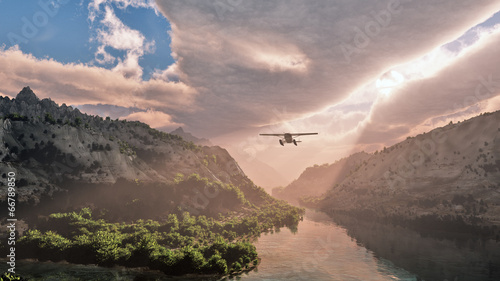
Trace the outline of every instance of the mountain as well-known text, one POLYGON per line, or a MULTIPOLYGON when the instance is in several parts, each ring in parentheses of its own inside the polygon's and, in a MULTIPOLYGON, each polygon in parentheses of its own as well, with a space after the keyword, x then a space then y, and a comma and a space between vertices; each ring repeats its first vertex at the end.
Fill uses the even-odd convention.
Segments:
POLYGON ((474 225, 484 226, 486 230, 500 225, 500 111, 487 113, 465 121, 435 129, 430 132, 407 138, 406 140, 365 157, 356 154, 338 162, 350 171, 345 177, 340 176, 337 180, 331 178, 331 170, 335 164, 325 167, 308 168, 297 181, 287 187, 285 191, 301 188, 312 191, 307 194, 314 197, 302 198, 301 203, 333 213, 343 213, 357 215, 366 218, 380 218, 423 226, 444 227, 448 225, 474 225), (314 188, 327 186, 329 182, 321 182, 330 176, 330 187, 325 194, 318 196, 314 188), (435 224, 429 221, 440 222, 435 224))
MULTIPOLYGON (((244 172, 253 182, 262 187, 268 192, 270 193, 273 187, 282 185, 287 182, 282 175, 273 168, 265 163, 260 161, 257 159, 248 159, 248 157, 238 157, 239 155, 237 151, 231 151, 231 155, 233 155, 244 172)), ((170 132, 170 134, 177 135, 183 138, 184 140, 192 142, 197 145, 204 146, 213 146, 210 140, 203 138, 199 138, 186 131, 181 127, 180 127, 170 132)))
POLYGON ((214 145, 207 139, 203 138, 198 138, 194 136, 190 133, 189 132, 185 132, 182 127, 180 127, 175 130, 170 132, 170 134, 176 135, 181 137, 185 140, 189 142, 192 142, 197 145, 204 146, 210 146, 214 145))
MULTIPOLYGON (((19 236, 16 242, 15 258, 59 261, 64 260, 70 263, 149 268, 169 275, 202 274, 220 278, 229 274, 237 275, 255 268, 259 261, 255 246, 248 242, 249 238, 286 226, 295 231, 305 211, 273 198, 249 179, 225 149, 217 146, 199 146, 181 136, 158 131, 141 122, 128 122, 88 115, 64 104, 60 106, 49 99, 40 99, 27 86, 13 99, 0 96, 0 169, 2 174, 0 208, 10 211, 2 216, 16 217, 15 231, 2 226, 0 236, 19 236)), ((14 251, 0 243, 0 254, 7 255, 14 251)))
POLYGON ((277 186, 283 186, 288 182, 282 174, 281 174, 275 169, 266 163, 257 159, 250 159, 247 157, 240 157, 236 154, 231 154, 234 155, 243 171, 258 185, 262 187, 269 193, 271 193, 273 188, 277 186))
MULTIPOLYGON (((272 199, 263 189, 257 186, 243 173, 238 164, 225 149, 217 146, 199 146, 183 138, 191 136, 187 132, 182 136, 160 132, 143 123, 116 120, 83 114, 78 110, 64 104, 60 106, 49 99, 39 99, 30 88, 26 87, 13 99, 6 97, 0 97, 0 166, 3 178, 6 178, 9 172, 16 172, 17 201, 30 207, 49 204, 54 212, 58 208, 68 208, 72 205, 99 204, 104 208, 112 195, 110 191, 96 187, 109 187, 126 186, 134 193, 132 186, 140 186, 178 183, 193 174, 209 182, 219 182, 227 186, 226 190, 236 188, 235 192, 242 192, 246 199, 257 206, 272 199), (64 198, 57 202, 55 198, 64 198)), ((168 199, 171 209, 181 206, 201 206, 203 213, 212 212, 215 216, 218 212, 239 210, 240 205, 225 209, 218 205, 211 209, 206 207, 204 201, 209 193, 201 183, 190 186, 174 193, 180 201, 168 199)), ((133 201, 132 195, 126 198, 124 190, 119 193, 123 200, 133 201)), ((176 133, 184 132, 181 128, 176 133)), ((197 184, 202 181, 192 180, 197 184)), ((6 188, 0 191, 6 193, 6 188)))
POLYGON ((312 167, 308 167, 300 176, 286 187, 280 187, 272 189, 272 195, 277 198, 283 199, 293 203, 297 203, 301 197, 308 196, 320 196, 336 184, 341 182, 367 160, 372 156, 369 154, 364 152, 360 152, 337 161, 335 163, 331 164, 316 165, 312 167))

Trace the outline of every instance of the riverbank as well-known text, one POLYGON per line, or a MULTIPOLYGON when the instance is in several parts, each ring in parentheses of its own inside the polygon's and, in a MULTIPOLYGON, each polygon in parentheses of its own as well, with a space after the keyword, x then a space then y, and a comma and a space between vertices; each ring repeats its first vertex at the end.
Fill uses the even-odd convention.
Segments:
POLYGON ((52 214, 46 220, 42 219, 36 223, 34 228, 25 231, 16 243, 16 259, 36 259, 40 261, 66 261, 70 263, 88 265, 93 264, 106 267, 121 266, 133 268, 144 268, 160 271, 169 276, 176 275, 197 274, 216 277, 227 276, 235 276, 255 268, 258 263, 258 255, 250 238, 258 237, 261 233, 276 230, 285 226, 294 229, 302 217, 304 210, 289 205, 279 200, 263 206, 256 211, 240 216, 236 215, 218 220, 204 216, 192 216, 187 211, 179 215, 171 214, 161 222, 150 220, 138 220, 133 223, 113 223, 94 217, 91 209, 85 208, 78 212, 52 214))
POLYGON ((425 233, 436 236, 442 236, 469 235, 477 238, 486 239, 492 239, 500 242, 500 229, 497 225, 486 222, 472 216, 465 217, 460 215, 450 216, 452 215, 441 215, 430 213, 417 216, 409 216, 394 214, 381 215, 375 210, 368 209, 356 210, 340 210, 331 208, 329 209, 326 208, 322 211, 333 217, 339 215, 348 216, 356 219, 368 221, 374 221, 379 223, 396 225, 412 229, 418 232, 425 233))
MULTIPOLYGON (((393 281, 393 280, 416 281, 416 277, 407 271, 397 267, 390 261, 379 258, 376 254, 360 245, 347 234, 347 230, 338 226, 324 213, 307 210, 303 220, 298 223, 297 229, 282 228, 272 232, 264 233, 253 242, 261 260, 256 269, 249 272, 245 272, 235 278, 246 281, 271 280, 348 280, 393 281)), ((19 272, 30 272, 37 277, 29 280, 42 281, 50 280, 50 276, 59 280, 100 280, 104 281, 113 280, 131 281, 136 280, 177 280, 188 281, 215 280, 196 276, 183 276, 171 277, 159 272, 154 273, 150 271, 140 272, 132 268, 105 267, 47 262, 34 262, 30 264, 23 261, 18 268, 19 272)))

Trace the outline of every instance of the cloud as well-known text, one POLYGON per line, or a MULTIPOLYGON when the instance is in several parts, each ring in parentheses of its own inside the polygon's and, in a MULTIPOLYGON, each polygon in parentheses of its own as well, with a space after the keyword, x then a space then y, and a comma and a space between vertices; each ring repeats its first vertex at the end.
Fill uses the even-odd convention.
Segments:
POLYGON ((500 1, 486 0, 476 2, 466 1, 399 1, 395 0, 361 1, 234 1, 223 5, 208 1, 179 1, 157 0, 158 7, 171 23, 172 50, 176 59, 180 79, 201 92, 196 103, 203 106, 203 111, 185 117, 185 122, 197 132, 215 135, 227 133, 238 129, 269 125, 274 117, 273 110, 285 106, 290 113, 289 120, 297 119, 339 103, 361 87, 395 66, 418 58, 440 46, 459 37, 470 28, 486 19, 500 8, 500 1), (219 124, 216 129, 209 124, 219 124))
POLYGON ((176 83, 153 79, 146 81, 129 79, 114 71, 94 66, 70 63, 65 64, 49 59, 38 59, 29 54, 25 54, 15 47, 6 50, 0 48, 0 82, 0 91, 14 97, 23 87, 29 85, 40 97, 45 98, 49 97, 59 103, 74 104, 111 104, 124 107, 131 107, 144 110, 150 109, 167 112, 171 115, 181 111, 183 115, 196 109, 193 103, 197 94, 196 90, 181 82, 176 83))
POLYGON ((164 128, 162 129, 171 128, 175 128, 183 125, 183 124, 172 121, 172 116, 162 112, 152 110, 148 110, 144 112, 136 112, 123 117, 120 119, 125 119, 129 121, 140 121, 145 123, 149 125, 154 128, 164 128))
POLYGON ((411 80, 403 84, 388 96, 380 95, 373 107, 361 142, 372 142, 377 135, 379 140, 385 139, 385 142, 393 142, 411 131, 416 127, 436 127, 450 121, 457 121, 477 115, 481 111, 485 109, 494 109, 490 104, 490 100, 494 105, 500 94, 500 49, 500 25, 484 33, 476 43, 465 49, 454 59, 443 68, 433 75, 425 78, 411 80), (474 107, 472 111, 467 109, 474 107))
POLYGON ((145 36, 137 30, 134 30, 125 25, 116 15, 114 11, 110 6, 106 6, 104 10, 104 17, 100 22, 103 26, 97 29, 96 40, 101 44, 95 54, 95 60, 101 64, 106 64, 113 63, 116 59, 118 62, 113 71, 117 72, 128 78, 141 79, 143 72, 142 68, 139 64, 139 59, 145 54, 155 52, 155 41, 146 41, 145 36), (125 51, 126 55, 124 59, 112 57, 104 48, 112 48, 116 50, 125 51))
POLYGON ((155 79, 166 81, 178 82, 180 81, 178 65, 179 64, 175 63, 171 65, 166 69, 164 70, 154 69, 156 70, 152 73, 152 77, 155 79))
POLYGON ((136 108, 124 107, 114 105, 102 104, 85 104, 76 106, 80 111, 91 115, 95 115, 103 117, 108 117, 108 116, 112 119, 118 119, 124 116, 130 115, 132 113, 136 112, 141 110, 136 108))
POLYGON ((325 0, 313 1, 285 0, 223 1, 169 0, 147 1, 125 0, 93 0, 88 4, 89 19, 96 31, 94 38, 98 43, 94 62, 112 69, 83 64, 63 64, 50 59, 38 59, 15 48, 0 50, 0 92, 14 97, 23 86, 30 85, 38 95, 69 104, 113 105, 134 110, 119 112, 128 118, 152 122, 153 126, 168 126, 181 123, 198 136, 217 137, 220 141, 235 140, 235 149, 245 148, 270 165, 293 171, 300 171, 306 165, 331 161, 350 152, 353 147, 371 147, 375 144, 388 143, 412 133, 413 128, 431 125, 474 113, 470 106, 475 101, 480 110, 492 108, 499 103, 496 94, 478 99, 473 93, 483 78, 496 81, 499 55, 497 33, 477 29, 477 38, 471 33, 459 46, 440 47, 455 40, 500 9, 500 0, 445 0, 436 2, 431 0, 325 0), (142 33, 127 26, 116 16, 115 11, 129 8, 154 8, 167 17, 171 24, 172 56, 177 62, 164 70, 156 70, 149 81, 143 81, 140 60, 146 53, 154 51, 155 41, 146 39, 142 33), (284 155, 281 145, 275 150, 276 140, 265 140, 250 136, 268 130, 309 130, 321 132, 319 136, 304 140, 299 150, 289 150, 284 155), (381 77, 384 85, 391 87, 386 95, 377 95, 376 80, 381 77), (126 53, 124 57, 114 57, 116 50, 126 53))
POLYGON ((97 16, 98 17, 101 12, 101 6, 104 6, 114 4, 118 8, 123 10, 129 7, 138 8, 149 8, 153 9, 157 12, 157 7, 154 0, 91 0, 88 5, 89 15, 88 17, 91 22, 93 22, 97 16))
POLYGON ((106 46, 102 45, 98 47, 98 49, 95 54, 95 60, 100 64, 106 64, 115 63, 113 62, 117 59, 111 55, 107 52, 106 53, 105 47, 106 46))
POLYGON ((404 82, 389 76, 398 83, 391 85, 390 94, 396 96, 412 80, 417 90, 417 82, 437 76, 457 59, 462 49, 477 41, 473 31, 466 39, 460 37, 500 9, 500 0, 484 0, 476 2, 461 0, 430 1, 393 0, 307 1, 292 0, 282 1, 183 1, 157 0, 158 7, 171 23, 172 52, 177 62, 175 72, 181 81, 200 91, 195 103, 204 109, 180 117, 195 134, 201 134, 228 148, 239 161, 257 158, 290 176, 301 171, 307 164, 329 162, 362 149, 374 149, 412 133, 410 124, 426 124, 432 114, 442 116, 437 110, 421 119, 415 110, 406 108, 409 116, 409 122, 399 121, 405 119, 403 110, 398 109, 399 104, 393 103, 394 108, 382 107, 373 110, 372 114, 388 115, 380 119, 370 119, 371 106, 382 106, 376 85, 377 79, 394 70, 405 78, 404 82), (319 136, 305 139, 298 151, 277 145, 275 139, 265 140, 255 136, 267 130, 278 133, 293 129, 321 132, 319 136), (389 121, 395 121, 394 126, 386 126, 384 122, 394 110, 399 112, 389 121), (458 38, 463 41, 458 47, 443 46, 458 38))

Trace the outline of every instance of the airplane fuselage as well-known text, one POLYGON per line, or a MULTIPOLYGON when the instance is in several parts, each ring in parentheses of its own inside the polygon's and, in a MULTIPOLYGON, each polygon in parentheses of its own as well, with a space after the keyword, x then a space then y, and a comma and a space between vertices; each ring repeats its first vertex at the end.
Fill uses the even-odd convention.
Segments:
POLYGON ((316 135, 319 133, 284 133, 282 134, 259 134, 262 136, 275 136, 280 137, 279 141, 280 145, 284 146, 284 143, 292 143, 296 146, 298 145, 296 144, 302 141, 298 140, 297 140, 293 137, 296 137, 306 135, 316 135))

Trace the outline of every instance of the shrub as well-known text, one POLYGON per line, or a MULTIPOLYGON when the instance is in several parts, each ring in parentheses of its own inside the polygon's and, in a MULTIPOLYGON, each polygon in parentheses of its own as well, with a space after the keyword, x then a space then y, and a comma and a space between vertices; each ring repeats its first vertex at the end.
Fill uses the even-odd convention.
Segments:
POLYGON ((54 119, 50 113, 46 113, 45 116, 45 122, 46 122, 53 125, 56 124, 56 120, 54 119))

